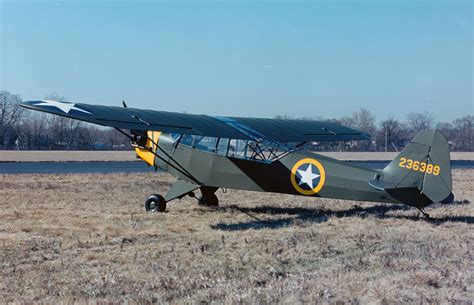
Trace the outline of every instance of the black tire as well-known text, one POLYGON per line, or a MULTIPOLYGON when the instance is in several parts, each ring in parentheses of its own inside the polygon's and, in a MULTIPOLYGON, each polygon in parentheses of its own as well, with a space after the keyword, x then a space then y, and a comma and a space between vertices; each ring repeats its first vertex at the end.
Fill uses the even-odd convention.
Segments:
POLYGON ((198 202, 201 205, 209 207, 217 207, 219 206, 219 202, 217 196, 214 194, 210 194, 206 196, 201 196, 198 202))
POLYGON ((149 196, 145 202, 145 210, 148 212, 165 212, 166 208, 166 201, 163 196, 162 196, 158 194, 154 194, 149 196))

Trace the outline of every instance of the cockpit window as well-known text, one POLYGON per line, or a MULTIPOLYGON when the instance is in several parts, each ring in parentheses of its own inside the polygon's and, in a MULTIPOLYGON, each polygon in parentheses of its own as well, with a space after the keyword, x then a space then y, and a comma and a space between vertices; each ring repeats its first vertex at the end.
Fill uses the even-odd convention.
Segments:
POLYGON ((219 155, 226 156, 227 154, 229 142, 229 139, 227 138, 219 138, 217 146, 217 154, 219 155))
POLYGON ((250 141, 242 140, 230 140, 230 144, 235 143, 235 149, 233 153, 231 153, 232 145, 229 146, 229 152, 228 156, 238 158, 258 161, 267 162, 272 162, 272 161, 280 158, 285 155, 289 152, 295 149, 275 142, 267 141, 256 141, 248 140, 250 141))
POLYGON ((171 144, 171 145, 175 144, 180 137, 180 134, 172 133, 162 133, 159 138, 159 142, 163 144, 171 144))
POLYGON ((216 153, 217 138, 213 137, 197 136, 195 136, 194 143, 193 147, 200 150, 212 153, 216 153))
POLYGON ((236 139, 231 139, 229 143, 228 157, 232 157, 241 158, 245 158, 247 147, 247 142, 246 140, 236 139))
POLYGON ((187 146, 192 147, 193 143, 193 136, 191 135, 182 134, 184 135, 181 137, 180 144, 185 145, 187 146))
POLYGON ((219 138, 193 135, 183 135, 179 138, 179 144, 195 148, 201 151, 228 157, 265 162, 272 162, 272 161, 280 158, 296 148, 292 148, 286 145, 276 142, 265 140, 261 141, 237 139, 219 138))

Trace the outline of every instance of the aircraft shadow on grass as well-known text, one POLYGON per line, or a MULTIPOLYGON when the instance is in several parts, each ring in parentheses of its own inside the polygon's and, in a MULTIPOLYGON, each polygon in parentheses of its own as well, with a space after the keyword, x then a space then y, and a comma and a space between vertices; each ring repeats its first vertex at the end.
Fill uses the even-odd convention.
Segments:
MULTIPOLYGON (((256 230, 263 229, 277 229, 296 224, 299 222, 316 223, 321 223, 325 222, 331 217, 341 218, 348 217, 359 217, 364 218, 370 215, 380 219, 402 219, 416 221, 425 221, 437 225, 447 222, 458 222, 474 224, 474 217, 470 216, 448 216, 437 218, 425 218, 418 215, 392 215, 387 213, 393 211, 400 211, 413 210, 413 208, 401 205, 380 205, 364 208, 356 205, 351 208, 346 210, 336 211, 329 209, 305 208, 286 208, 267 206, 248 208, 234 205, 217 209, 221 210, 233 210, 241 212, 247 215, 254 220, 243 222, 230 224, 226 223, 220 223, 210 226, 213 229, 228 231, 239 231, 252 229, 256 230), (262 218, 253 214, 280 215, 288 215, 292 217, 278 218, 262 218)), ((431 209, 437 208, 442 205, 434 205, 431 209)))

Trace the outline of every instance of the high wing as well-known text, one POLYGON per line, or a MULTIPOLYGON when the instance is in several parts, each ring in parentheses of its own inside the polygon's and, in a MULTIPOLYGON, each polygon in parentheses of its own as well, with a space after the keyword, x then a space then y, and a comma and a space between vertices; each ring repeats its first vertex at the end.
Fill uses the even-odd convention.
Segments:
POLYGON ((47 100, 22 102, 20 106, 35 110, 54 114, 92 123, 100 125, 123 129, 143 130, 196 135, 227 138, 253 140, 261 140, 265 139, 278 142, 340 141, 355 140, 369 140, 368 134, 328 121, 292 120, 280 119, 228 117, 179 113, 109 106, 94 105, 78 103, 70 103, 47 100))

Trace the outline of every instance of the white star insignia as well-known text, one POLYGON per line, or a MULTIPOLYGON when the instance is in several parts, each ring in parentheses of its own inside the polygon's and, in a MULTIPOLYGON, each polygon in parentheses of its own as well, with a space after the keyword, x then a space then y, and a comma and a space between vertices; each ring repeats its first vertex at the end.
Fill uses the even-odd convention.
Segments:
POLYGON ((306 170, 306 171, 301 170, 297 170, 298 172, 301 176, 301 178, 298 184, 300 185, 305 184, 306 184, 312 189, 314 188, 313 181, 315 179, 321 176, 318 174, 314 174, 312 171, 312 166, 310 163, 308 167, 306 170))
POLYGON ((39 103, 33 105, 38 106, 48 106, 55 107, 59 109, 65 113, 69 113, 72 110, 74 110, 89 114, 93 114, 91 112, 81 109, 75 106, 75 104, 71 103, 60 102, 51 100, 43 100, 39 103))

